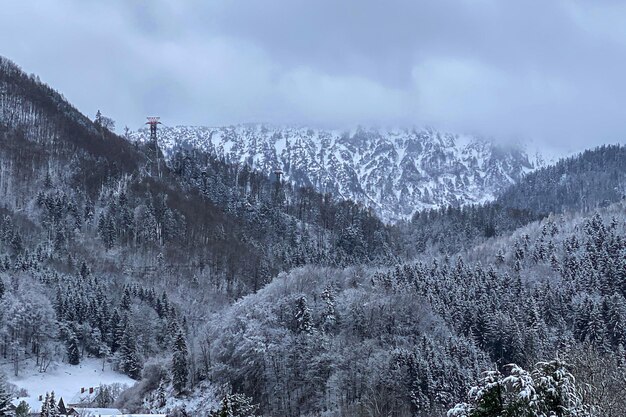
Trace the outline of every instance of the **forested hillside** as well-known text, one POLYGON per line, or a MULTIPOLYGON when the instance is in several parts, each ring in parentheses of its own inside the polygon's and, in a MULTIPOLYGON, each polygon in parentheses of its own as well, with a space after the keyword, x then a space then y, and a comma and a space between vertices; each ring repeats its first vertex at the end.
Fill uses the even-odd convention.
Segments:
POLYGON ((530 225, 505 238, 495 239, 454 257, 429 258, 388 269, 355 268, 339 270, 309 266, 281 275, 257 294, 248 296, 215 317, 206 329, 206 342, 213 364, 206 371, 215 381, 232 383, 234 388, 255 398, 272 415, 310 415, 336 409, 343 415, 440 415, 463 397, 484 371, 513 363, 526 367, 544 359, 559 357, 573 366, 573 372, 581 382, 594 384, 589 400, 607 415, 618 416, 625 408, 626 385, 623 380, 626 334, 626 208, 621 202, 590 216, 556 216, 530 225))
POLYGON ((408 250, 406 256, 411 256, 426 251, 436 251, 450 254, 462 249, 466 249, 490 237, 505 235, 532 221, 542 219, 549 215, 567 212, 586 212, 626 199, 626 147, 618 145, 600 147, 560 161, 552 166, 547 166, 525 176, 521 181, 505 190, 495 201, 481 205, 458 207, 444 207, 439 209, 417 212, 409 223, 399 226, 404 238, 403 246, 408 250))
POLYGON ((180 156, 172 166, 156 173, 156 158, 163 158, 150 147, 132 144, 114 134, 100 116, 93 122, 67 103, 61 95, 4 58, 0 66, 1 101, 0 106, 0 193, 3 201, 0 225, 0 254, 2 273, 2 357, 13 365, 14 375, 32 358, 43 371, 54 360, 76 364, 89 355, 99 357, 133 378, 140 379, 144 361, 171 352, 179 334, 186 340, 213 310, 244 294, 258 290, 280 271, 311 262, 338 265, 393 262, 390 231, 370 212, 350 202, 339 203, 305 188, 298 190, 253 172, 232 176, 232 167, 219 161, 180 156))
POLYGON ((587 406, 599 416, 618 416, 625 407, 626 385, 623 380, 626 325, 626 213, 623 200, 626 166, 623 146, 601 147, 528 175, 490 204, 417 212, 411 221, 387 225, 365 206, 318 192, 196 150, 180 150, 166 163, 158 147, 131 143, 113 132, 113 121, 100 114, 92 122, 52 89, 4 58, 0 59, 0 360, 10 380, 31 366, 44 373, 53 362, 76 365, 91 357, 139 382, 124 393, 99 398, 103 406, 116 405, 128 411, 166 412, 171 415, 296 416, 441 416, 458 402, 469 401, 455 410, 470 410, 477 397, 468 390, 484 379, 483 371, 495 368, 508 378, 512 362, 543 376, 546 368, 534 364, 559 358, 578 380, 587 406))

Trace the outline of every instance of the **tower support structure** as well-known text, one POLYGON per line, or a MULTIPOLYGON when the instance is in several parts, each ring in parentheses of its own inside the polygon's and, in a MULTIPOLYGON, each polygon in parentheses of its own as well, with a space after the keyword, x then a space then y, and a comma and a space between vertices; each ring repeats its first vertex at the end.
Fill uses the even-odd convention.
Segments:
POLYGON ((150 146, 154 148, 154 156, 156 160, 156 164, 157 172, 158 177, 161 177, 160 160, 160 150, 158 146, 157 129, 158 124, 161 124, 160 117, 150 116, 152 117, 147 117, 148 122, 147 120, 146 124, 149 125, 150 131, 150 146))

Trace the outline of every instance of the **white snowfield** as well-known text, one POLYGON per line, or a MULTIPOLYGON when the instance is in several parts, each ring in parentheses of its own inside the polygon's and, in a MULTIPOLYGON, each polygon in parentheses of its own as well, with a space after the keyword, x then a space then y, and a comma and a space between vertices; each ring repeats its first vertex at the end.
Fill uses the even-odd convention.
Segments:
POLYGON ((120 411, 121 410, 109 408, 76 408, 79 417, 166 417, 166 414, 125 414, 120 411))
POLYGON ((46 393, 54 391, 56 400, 63 399, 66 405, 80 402, 80 399, 89 393, 89 388, 97 388, 100 384, 107 385, 118 383, 130 387, 136 382, 127 376, 111 370, 108 364, 102 372, 102 361, 97 359, 85 359, 78 365, 71 365, 63 363, 51 364, 45 373, 40 373, 37 367, 33 361, 28 361, 20 372, 19 376, 14 376, 11 365, 2 365, 3 370, 7 376, 8 381, 19 389, 27 390, 27 396, 15 399, 13 404, 17 404, 23 400, 28 403, 32 411, 38 411, 42 408, 39 396, 45 397, 46 393), (86 392, 81 395, 81 388, 85 388, 86 392))
POLYGON ((99 417, 120 416, 124 414, 120 410, 113 408, 76 408, 75 410, 78 412, 79 416, 90 416, 99 417))

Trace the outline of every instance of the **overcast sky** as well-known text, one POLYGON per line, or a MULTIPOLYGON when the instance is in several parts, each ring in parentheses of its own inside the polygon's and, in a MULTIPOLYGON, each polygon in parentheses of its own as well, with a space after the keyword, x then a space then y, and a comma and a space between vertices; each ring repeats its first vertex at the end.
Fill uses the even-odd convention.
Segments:
POLYGON ((356 124, 401 125, 431 125, 450 130, 500 137, 530 139, 565 149, 626 141, 626 2, 605 0, 582 1, 520 0, 432 0, 342 0, 106 1, 66 0, 44 1, 3 1, 0 16, 0 53, 60 91, 82 111, 92 117, 98 108, 117 121, 118 132, 125 124, 134 129, 142 125, 146 115, 159 115, 166 124, 218 125, 245 122, 295 123, 329 127, 348 127, 356 124))

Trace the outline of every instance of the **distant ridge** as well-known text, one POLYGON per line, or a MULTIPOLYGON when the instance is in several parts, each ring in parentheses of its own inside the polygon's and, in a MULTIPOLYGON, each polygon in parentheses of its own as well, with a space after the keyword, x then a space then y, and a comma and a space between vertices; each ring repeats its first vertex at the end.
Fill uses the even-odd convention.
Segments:
MULTIPOLYGON (((166 157, 170 157, 179 149, 197 149, 208 152, 231 163, 247 164, 268 175, 279 167, 284 173, 284 178, 298 186, 312 186, 320 192, 328 192, 339 198, 350 199, 372 208, 386 221, 408 219, 417 210, 451 205, 456 206, 491 201, 509 186, 516 183, 526 174, 534 170, 537 165, 522 149, 497 145, 478 137, 441 132, 430 128, 385 130, 369 128, 358 128, 350 132, 299 127, 283 127, 249 124, 226 127, 162 127, 159 132, 160 144, 166 157)), ((130 134, 132 141, 147 142, 149 135, 145 129, 130 134)))

